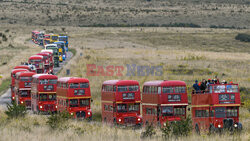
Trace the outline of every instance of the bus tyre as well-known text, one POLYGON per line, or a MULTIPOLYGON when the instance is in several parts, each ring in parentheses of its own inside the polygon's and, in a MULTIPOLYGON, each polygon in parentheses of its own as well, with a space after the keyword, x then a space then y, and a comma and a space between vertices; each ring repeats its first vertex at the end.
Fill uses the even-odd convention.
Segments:
POLYGON ((92 120, 92 116, 91 116, 86 120, 89 122, 93 121, 92 120))
POLYGON ((196 132, 199 136, 200 134, 200 130, 198 124, 196 124, 195 129, 196 132))
POLYGON ((104 119, 104 123, 107 123, 107 120, 105 116, 104 119))

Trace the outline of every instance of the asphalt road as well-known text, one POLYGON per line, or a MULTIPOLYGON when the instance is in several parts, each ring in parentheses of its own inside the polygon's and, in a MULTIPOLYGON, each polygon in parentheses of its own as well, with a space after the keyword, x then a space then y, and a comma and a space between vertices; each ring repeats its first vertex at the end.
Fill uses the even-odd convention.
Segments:
MULTIPOLYGON (((5 108, 7 108, 7 103, 10 104, 11 102, 11 91, 9 88, 2 96, 1 94, 0 101, 0 106, 1 106, 5 108)), ((60 67, 54 68, 54 73, 57 74, 69 60, 73 57, 73 53, 71 52, 67 52, 67 56, 66 60, 60 63, 60 67)))

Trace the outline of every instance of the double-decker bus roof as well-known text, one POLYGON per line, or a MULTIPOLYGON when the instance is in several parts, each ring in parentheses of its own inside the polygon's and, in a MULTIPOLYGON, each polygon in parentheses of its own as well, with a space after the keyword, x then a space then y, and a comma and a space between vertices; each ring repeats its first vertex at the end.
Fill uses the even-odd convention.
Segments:
POLYGON ((36 74, 37 73, 26 71, 20 71, 22 72, 17 72, 16 75, 20 77, 30 77, 36 74))
POLYGON ((89 80, 85 78, 73 77, 61 77, 63 78, 59 78, 58 81, 58 82, 73 83, 89 83, 89 80))
POLYGON ((45 48, 52 46, 53 47, 57 47, 57 44, 48 44, 44 46, 46 47, 45 48))
POLYGON ((144 83, 144 86, 186 86, 186 83, 184 81, 174 80, 158 80, 154 81, 149 81, 144 83))
POLYGON ((103 84, 104 85, 139 85, 139 82, 135 80, 106 80, 108 81, 104 81, 103 84))
POLYGON ((20 66, 15 66, 14 69, 25 69, 29 70, 31 68, 27 65, 18 65, 20 66))
POLYGON ((65 44, 64 41, 57 41, 55 42, 53 43, 55 44, 65 44))
POLYGON ((43 56, 39 55, 33 55, 29 57, 29 61, 31 59, 43 59, 43 56))
POLYGON ((11 74, 16 74, 17 72, 26 71, 30 71, 27 69, 13 69, 11 72, 11 74))
POLYGON ((40 53, 48 53, 52 55, 53 54, 53 50, 51 49, 45 49, 40 51, 42 52, 40 53))
POLYGON ((41 53, 37 53, 36 55, 47 56, 49 56, 49 53, 45 52, 39 52, 41 53))
POLYGON ((49 74, 37 74, 33 75, 33 78, 42 79, 57 79, 59 78, 55 75, 49 74))

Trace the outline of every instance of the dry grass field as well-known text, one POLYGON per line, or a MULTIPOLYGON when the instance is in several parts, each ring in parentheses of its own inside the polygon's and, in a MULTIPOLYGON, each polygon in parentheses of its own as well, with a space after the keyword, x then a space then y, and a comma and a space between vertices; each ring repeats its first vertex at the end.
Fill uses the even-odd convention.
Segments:
MULTIPOLYGON (((109 125, 101 125, 100 120, 101 112, 100 93, 102 82, 111 79, 134 79, 139 81, 141 85, 146 81, 153 80, 184 80, 188 85, 190 94, 191 86, 196 79, 200 80, 203 78, 213 78, 217 76, 222 80, 232 81, 239 83, 240 87, 249 90, 250 86, 250 48, 250 44, 235 40, 234 37, 239 33, 250 33, 250 30, 213 29, 205 28, 193 29, 195 28, 94 28, 74 27, 34 26, 10 25, 2 24, 0 32, 8 36, 8 41, 0 43, 1 49, 8 58, 4 62, 0 67, 1 73, 4 78, 8 78, 11 68, 23 61, 27 60, 28 57, 41 49, 36 46, 29 43, 31 30, 36 29, 46 30, 46 32, 63 33, 69 35, 69 48, 75 48, 78 52, 64 68, 59 75, 61 77, 66 76, 66 69, 70 69, 71 73, 70 76, 84 77, 89 78, 93 100, 92 106, 94 122, 85 122, 72 120, 68 121, 66 129, 62 131, 60 130, 52 131, 46 123, 47 117, 45 116, 28 115, 25 119, 11 120, 7 120, 3 110, 0 110, 0 127, 1 131, 0 135, 2 140, 58 140, 80 140, 84 139, 95 140, 140 140, 140 134, 145 129, 135 130, 110 127, 109 125), (86 64, 94 64, 105 67, 109 65, 120 66, 124 66, 123 76, 86 76, 86 64), (161 65, 163 68, 163 76, 126 76, 127 70, 126 64, 134 64, 142 66, 156 66, 161 65), (8 47, 11 43, 13 47, 8 47), (9 29, 8 33, 5 29, 9 29)), ((241 108, 240 115, 240 120, 243 124, 244 129, 241 135, 230 135, 226 134, 209 136, 205 134, 198 136, 192 133, 189 137, 177 138, 177 140, 249 140, 250 136, 249 120, 250 116, 249 109, 245 108, 241 108)), ((149 140, 162 140, 160 130, 156 129, 157 135, 149 140)), ((249 93, 244 93, 241 100, 249 100, 249 93)))
POLYGON ((246 28, 250 27, 249 21, 250 7, 249 8, 250 0, 73 0, 75 1, 69 0, 0 0, 0 19, 1 23, 31 25, 44 25, 42 26, 51 25, 77 26, 108 25, 115 25, 126 26, 142 24, 158 26, 176 23, 191 23, 205 27, 209 27, 213 25, 225 27, 246 28))

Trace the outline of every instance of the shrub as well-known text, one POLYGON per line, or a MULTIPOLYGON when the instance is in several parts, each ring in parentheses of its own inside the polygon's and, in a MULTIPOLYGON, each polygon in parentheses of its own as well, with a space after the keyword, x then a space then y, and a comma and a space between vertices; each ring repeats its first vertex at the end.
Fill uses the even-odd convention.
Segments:
POLYGON ((150 137, 150 139, 153 135, 157 134, 156 133, 155 129, 152 123, 148 125, 147 125, 144 132, 141 133, 141 138, 145 138, 150 137))
POLYGON ((192 122, 190 117, 185 118, 187 119, 181 119, 180 121, 168 123, 167 121, 166 126, 161 129, 162 133, 162 136, 165 138, 169 138, 171 136, 179 137, 180 136, 187 136, 191 133, 192 127, 192 122))
POLYGON ((248 34, 240 33, 234 38, 237 40, 239 40, 243 42, 250 42, 250 35, 248 34))
POLYGON ((48 117, 48 121, 46 122, 50 127, 52 129, 62 129, 67 127, 63 125, 65 125, 65 124, 68 120, 69 119, 71 118, 70 114, 67 112, 60 112, 57 114, 52 114, 48 117))
POLYGON ((17 106, 16 101, 12 101, 12 103, 10 104, 7 103, 7 111, 5 111, 5 113, 8 117, 9 118, 14 118, 25 117, 25 116, 27 113, 26 107, 23 105, 18 105, 17 106))

